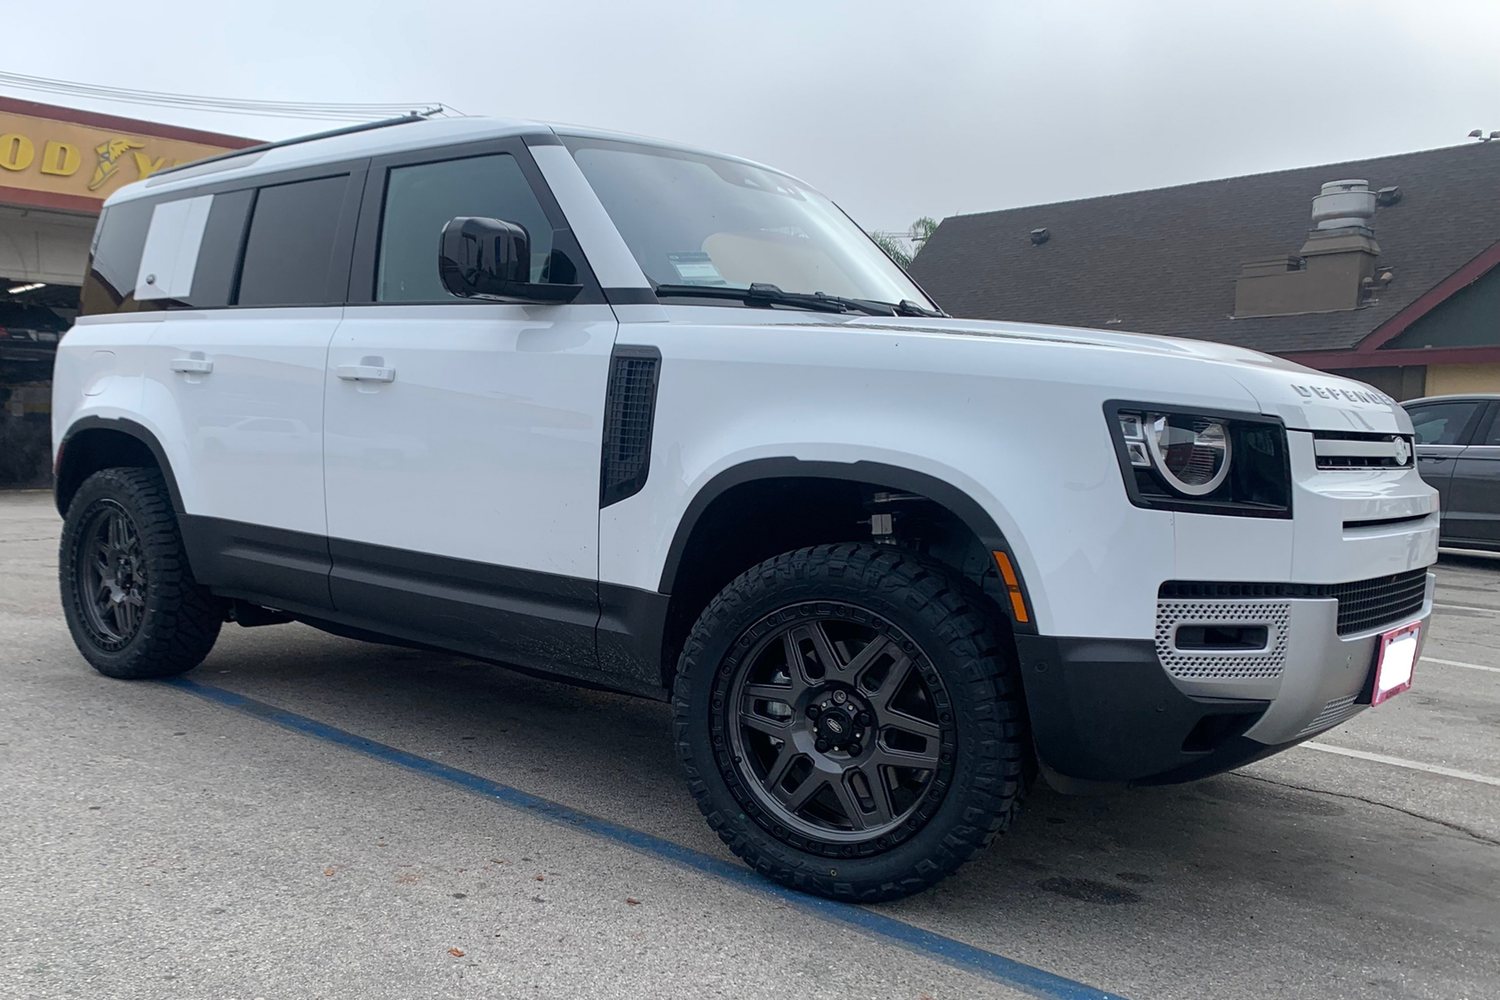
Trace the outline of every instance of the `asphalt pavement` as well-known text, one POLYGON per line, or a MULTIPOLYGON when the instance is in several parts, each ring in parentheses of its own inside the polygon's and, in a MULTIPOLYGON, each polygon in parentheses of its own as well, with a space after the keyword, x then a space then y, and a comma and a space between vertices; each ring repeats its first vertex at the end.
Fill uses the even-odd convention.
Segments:
POLYGON ((672 757, 666 706, 545 682, 458 658, 356 643, 296 625, 226 630, 212 655, 185 683, 115 682, 95 674, 74 651, 55 597, 57 518, 46 493, 0 495, 0 997, 571 997, 1090 998, 1491 998, 1500 995, 1500 559, 1448 554, 1439 565, 1438 611, 1413 690, 1288 753, 1197 784, 1070 799, 1038 786, 1015 829, 935 891, 870 909, 821 903, 763 883, 723 850, 689 800, 672 757))

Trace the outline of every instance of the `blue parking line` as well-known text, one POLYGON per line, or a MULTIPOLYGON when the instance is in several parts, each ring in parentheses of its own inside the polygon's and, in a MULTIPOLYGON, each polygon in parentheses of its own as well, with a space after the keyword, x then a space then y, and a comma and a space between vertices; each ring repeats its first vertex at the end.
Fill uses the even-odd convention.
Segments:
POLYGON ((558 824, 569 827, 725 881, 747 891, 774 898, 829 921, 848 925, 870 936, 1047 1000, 1120 1000, 1124 998, 860 906, 804 894, 765 879, 745 867, 477 775, 387 745, 218 687, 178 678, 163 683, 247 715, 446 783, 558 824))

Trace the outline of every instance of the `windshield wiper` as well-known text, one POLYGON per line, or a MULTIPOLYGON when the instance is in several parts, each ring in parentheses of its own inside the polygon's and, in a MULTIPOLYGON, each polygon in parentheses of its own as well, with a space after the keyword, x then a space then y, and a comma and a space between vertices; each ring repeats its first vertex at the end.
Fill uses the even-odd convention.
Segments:
POLYGON ((748 288, 678 284, 657 284, 655 291, 658 296, 726 298, 740 301, 753 305, 786 305, 831 312, 858 311, 869 315, 942 317, 947 315, 940 311, 927 309, 910 300, 902 300, 896 303, 831 295, 825 292, 801 293, 786 292, 776 285, 767 283, 751 283, 748 288))
MULTIPOLYGON (((800 293, 786 292, 776 285, 767 283, 753 283, 747 288, 711 285, 661 284, 654 287, 658 297, 695 297, 733 299, 752 305, 785 305, 819 311, 843 313, 853 310, 871 312, 873 304, 820 293, 800 293)), ((890 307, 874 307, 874 315, 892 315, 890 307)))
POLYGON ((928 309, 910 300, 904 299, 897 303, 893 307, 897 315, 904 316, 914 316, 938 318, 947 318, 948 314, 939 309, 928 309))

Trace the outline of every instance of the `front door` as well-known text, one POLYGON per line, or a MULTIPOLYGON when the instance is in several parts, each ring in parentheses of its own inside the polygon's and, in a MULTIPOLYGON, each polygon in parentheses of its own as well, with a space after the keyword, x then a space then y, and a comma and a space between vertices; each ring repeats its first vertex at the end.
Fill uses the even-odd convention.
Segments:
POLYGON ((330 347, 325 384, 325 474, 333 602, 343 618, 370 622, 378 631, 518 664, 585 676, 595 671, 600 453, 607 375, 617 326, 519 140, 393 156, 371 163, 357 240, 349 306, 330 347), (531 239, 533 280, 585 284, 585 293, 570 305, 510 304, 458 299, 442 288, 437 265, 439 234, 448 220, 465 216, 498 218, 523 225, 531 239))

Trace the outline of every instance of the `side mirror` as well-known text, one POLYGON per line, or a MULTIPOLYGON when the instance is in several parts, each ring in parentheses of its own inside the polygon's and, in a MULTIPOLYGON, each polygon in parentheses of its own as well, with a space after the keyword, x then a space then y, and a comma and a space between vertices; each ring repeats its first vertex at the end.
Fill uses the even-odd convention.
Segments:
POLYGON ((529 235, 524 227, 516 223, 491 218, 462 217, 453 219, 444 226, 440 239, 438 267, 443 287, 458 297, 513 301, 567 302, 578 296, 582 286, 570 284, 536 283, 530 282, 531 260, 529 235))

